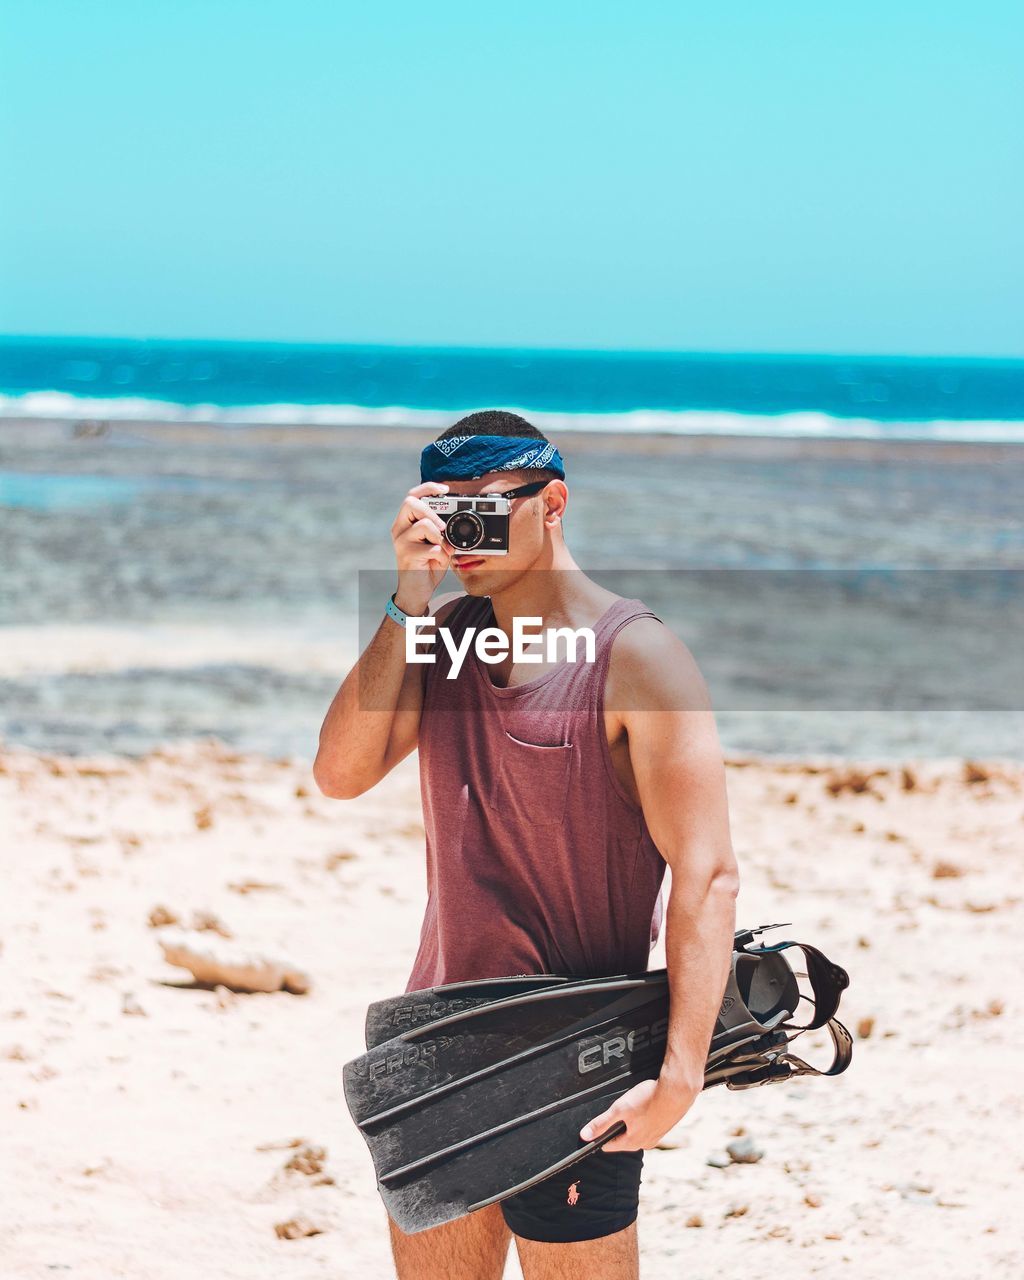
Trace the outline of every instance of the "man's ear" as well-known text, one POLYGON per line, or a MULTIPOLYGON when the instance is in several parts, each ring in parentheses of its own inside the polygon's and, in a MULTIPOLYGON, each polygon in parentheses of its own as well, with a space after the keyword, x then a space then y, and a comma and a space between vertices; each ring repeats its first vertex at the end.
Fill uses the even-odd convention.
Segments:
POLYGON ((566 485, 562 481, 555 479, 543 492, 545 505, 544 522, 547 527, 555 527, 560 524, 567 503, 568 493, 566 485))

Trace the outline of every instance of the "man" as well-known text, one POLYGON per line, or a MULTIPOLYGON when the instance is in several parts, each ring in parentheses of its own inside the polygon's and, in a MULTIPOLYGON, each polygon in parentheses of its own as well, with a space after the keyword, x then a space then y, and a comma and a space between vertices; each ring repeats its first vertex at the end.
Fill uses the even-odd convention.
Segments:
POLYGON ((465 416, 422 452, 422 483, 409 490, 392 527, 398 586, 376 633, 337 693, 323 724, 313 775, 324 794, 345 799, 364 793, 418 747, 427 849, 428 902, 408 991, 470 978, 559 971, 576 977, 644 970, 661 921, 660 891, 666 863, 673 871, 665 931, 671 1005, 667 1049, 659 1078, 639 1084, 583 1128, 585 1142, 623 1120, 627 1131, 560 1176, 451 1223, 409 1236, 389 1223, 398 1280, 444 1277, 499 1280, 513 1234, 525 1280, 627 1280, 638 1275, 637 1206, 642 1157, 685 1115, 702 1088, 704 1063, 731 961, 738 873, 730 838, 723 760, 705 685, 688 648, 639 600, 625 600, 580 572, 562 535, 569 494, 560 454, 537 429, 516 414, 491 410, 465 416), (542 628, 592 629, 595 661, 515 663, 513 651, 491 666, 469 650, 457 679, 448 680, 452 660, 438 640, 434 664, 406 663, 406 620, 431 613, 458 643, 469 626, 496 626, 511 639, 514 618, 542 618, 542 628), (445 538, 446 523, 424 500, 439 495, 510 495, 507 556, 457 551, 445 538), (449 567, 465 590, 430 600, 449 567))

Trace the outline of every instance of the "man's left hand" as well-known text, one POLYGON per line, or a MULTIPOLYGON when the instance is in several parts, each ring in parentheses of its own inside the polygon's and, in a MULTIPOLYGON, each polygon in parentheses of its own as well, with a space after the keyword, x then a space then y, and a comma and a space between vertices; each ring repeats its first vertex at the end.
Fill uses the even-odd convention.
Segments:
POLYGON ((686 1114, 701 1091, 703 1082, 697 1087, 677 1084, 669 1084, 661 1080, 646 1080, 639 1083, 619 1098, 610 1108, 593 1118, 581 1131, 581 1138, 588 1142, 601 1135, 619 1121, 624 1121, 627 1130, 605 1144, 601 1149, 608 1152, 648 1149, 654 1148, 663 1138, 686 1114))

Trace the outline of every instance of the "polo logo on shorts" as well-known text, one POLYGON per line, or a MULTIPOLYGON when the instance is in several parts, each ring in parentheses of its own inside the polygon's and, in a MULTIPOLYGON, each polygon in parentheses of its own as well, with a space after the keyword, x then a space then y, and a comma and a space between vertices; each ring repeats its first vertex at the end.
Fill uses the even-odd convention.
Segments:
POLYGON ((569 1186, 568 1191, 567 1202, 571 1207, 579 1201, 578 1180, 569 1186))

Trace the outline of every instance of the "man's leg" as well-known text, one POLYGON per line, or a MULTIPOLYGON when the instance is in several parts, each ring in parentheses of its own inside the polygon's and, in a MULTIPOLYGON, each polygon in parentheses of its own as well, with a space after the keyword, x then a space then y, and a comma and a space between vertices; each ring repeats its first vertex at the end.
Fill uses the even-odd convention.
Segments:
POLYGON ((404 1234, 389 1217, 392 1249, 398 1280, 502 1280, 511 1235, 498 1205, 492 1205, 454 1221, 410 1235, 404 1234))
POLYGON ((567 1280, 588 1276, 588 1280, 635 1280, 639 1273, 637 1223, 644 1151, 608 1152, 598 1150, 558 1173, 500 1202, 503 1218, 513 1234, 525 1280, 548 1280, 549 1276, 567 1280))
POLYGON ((549 1243, 514 1237, 524 1280, 639 1280, 639 1262, 637 1226, 635 1221, 627 1227, 610 1235, 590 1240, 567 1243, 549 1243))

